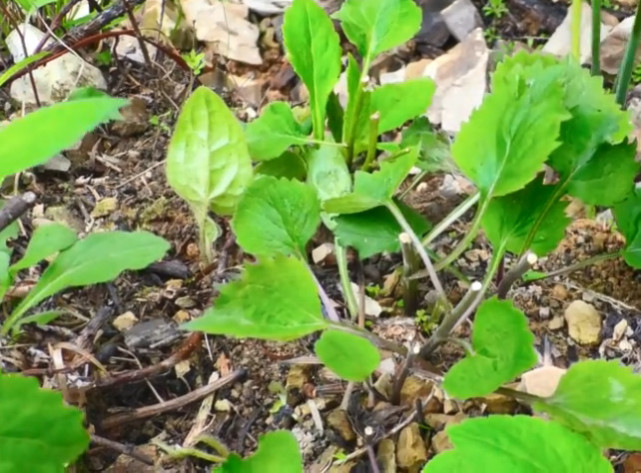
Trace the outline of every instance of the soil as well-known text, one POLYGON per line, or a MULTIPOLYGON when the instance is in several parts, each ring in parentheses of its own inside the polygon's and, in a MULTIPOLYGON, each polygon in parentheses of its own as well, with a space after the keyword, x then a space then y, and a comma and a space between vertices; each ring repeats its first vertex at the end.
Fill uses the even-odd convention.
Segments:
MULTIPOLYGON (((178 324, 199 316, 215 299, 217 285, 236 277, 244 259, 225 220, 217 220, 225 232, 216 244, 216 263, 206 267, 200 261, 196 228, 188 206, 167 186, 163 164, 170 134, 182 104, 197 82, 170 59, 163 56, 155 67, 147 68, 123 60, 105 69, 111 95, 137 99, 127 123, 103 127, 86 136, 79 149, 67 153, 72 168, 66 173, 38 169, 20 176, 18 187, 36 192, 39 204, 22 221, 22 236, 12 244, 17 258, 25 249, 35 218, 65 221, 82 234, 103 229, 146 229, 168 240, 173 246, 163 263, 138 272, 125 273, 114 282, 66 292, 46 300, 41 309, 63 309, 66 314, 49 327, 26 326, 19 339, 0 347, 2 369, 38 376, 48 386, 66 384, 65 399, 84 408, 94 434, 133 447, 157 465, 147 466, 128 455, 95 443, 81 462, 86 471, 133 472, 183 472, 210 471, 211 463, 193 456, 174 458, 157 445, 184 446, 186 437, 203 433, 244 456, 256 450, 258 436, 277 427, 292 431, 301 443, 307 471, 364 472, 371 471, 368 446, 381 453, 385 437, 397 442, 399 452, 408 437, 399 434, 404 421, 415 414, 417 400, 427 400, 417 416, 425 430, 420 431, 432 457, 438 444, 434 416, 443 415, 446 420, 492 412, 519 412, 527 410, 510 399, 476 400, 459 405, 445 398, 426 373, 443 373, 462 353, 460 347, 447 344, 428 362, 420 362, 401 393, 401 402, 394 406, 379 393, 390 393, 382 375, 373 386, 357 387, 349 398, 347 412, 338 409, 347 387, 330 372, 314 363, 313 354, 314 335, 288 344, 207 336, 200 338, 177 330, 178 324), (179 398, 240 369, 237 379, 215 392, 210 414, 196 432, 202 399, 142 419, 135 417, 136 410, 179 398), (115 327, 113 322, 130 312, 141 326, 136 342, 115 327), (89 319, 108 314, 78 353, 61 347, 78 344, 89 319), (156 366, 154 375, 128 382, 121 380, 156 366), (103 212, 95 212, 103 201, 114 198, 116 203, 103 212), (62 349, 63 365, 56 364, 53 354, 62 349), (329 468, 333 460, 346 456, 349 461, 329 468), (375 426, 374 435, 365 436, 366 426, 375 426), (82 353, 95 357, 88 364, 82 353)), ((542 354, 548 339, 553 365, 564 367, 584 357, 619 359, 641 371, 640 347, 641 275, 617 258, 549 279, 516 285, 510 295, 528 316, 542 354), (567 327, 551 324, 574 299, 592 303, 604 319, 600 344, 581 347, 568 336, 567 327), (624 318, 630 330, 617 340, 613 331, 624 318)), ((398 308, 394 272, 401 260, 394 254, 351 264, 353 281, 363 275, 366 285, 387 289, 378 299, 384 310, 380 317, 367 320, 373 332, 401 343, 428 335, 398 308)), ((606 223, 584 218, 579 212, 556 251, 538 263, 537 271, 554 271, 595 255, 620 249, 625 241, 606 223)), ((537 0, 508 0, 509 15, 494 24, 500 37, 510 40, 550 34, 564 17, 565 5, 537 0)), ((445 176, 432 174, 405 199, 435 223, 464 199, 464 193, 443 193, 445 176)), ((273 55, 256 73, 269 84, 261 103, 279 99, 298 100, 296 83, 282 54, 273 55)), ((482 278, 492 250, 481 236, 455 265, 470 279, 482 278)), ((319 279, 344 313, 334 264, 330 258, 314 266, 319 279)), ((467 215, 435 242, 434 251, 447 251, 465 232, 471 215, 467 215)), ((216 87, 242 120, 248 118, 252 109, 236 89, 216 87)), ((17 298, 36 282, 43 266, 22 275, 12 293, 17 298)), ((466 286, 446 272, 443 280, 452 301, 460 300, 466 286)), ((220 74, 242 74, 248 66, 223 61, 215 66, 220 74)), ((637 456, 610 452, 618 471, 632 472, 623 464, 638 461, 637 456)), ((9 106, 6 90, 0 90, 7 114, 17 112, 9 106)), ((420 280, 421 299, 429 293, 429 283, 420 280)), ((314 246, 329 240, 322 232, 315 238, 314 246)), ((4 194, 11 193, 13 182, 4 184, 4 194)), ((204 444, 197 444, 204 452, 216 453, 204 444)))

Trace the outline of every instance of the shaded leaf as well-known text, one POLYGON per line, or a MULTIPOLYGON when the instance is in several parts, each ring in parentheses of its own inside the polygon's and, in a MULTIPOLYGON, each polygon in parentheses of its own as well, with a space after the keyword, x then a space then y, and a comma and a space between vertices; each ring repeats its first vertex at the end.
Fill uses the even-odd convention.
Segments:
POLYGON ((462 399, 485 396, 491 393, 503 384, 513 379, 537 363, 537 354, 533 347, 534 337, 528 327, 528 321, 522 312, 514 307, 512 301, 503 301, 494 297, 483 302, 477 311, 474 322, 472 340, 473 354, 469 353, 449 370, 444 378, 443 386, 449 395, 462 399))
POLYGON ((77 241, 77 236, 75 232, 65 225, 57 223, 53 223, 40 226, 33 232, 23 258, 10 267, 10 271, 14 274, 18 271, 32 266, 52 255, 60 251, 67 249, 77 241))
POLYGON ((282 155, 274 159, 260 162, 254 169, 256 174, 268 175, 273 177, 303 180, 307 174, 307 170, 306 165, 303 159, 299 154, 289 151, 285 151, 282 155))
POLYGON ((256 179, 247 190, 240 202, 232 222, 232 227, 240 245, 244 250, 252 254, 272 256, 278 254, 304 256, 306 243, 315 233, 320 223, 320 205, 313 189, 302 182, 275 178, 267 176, 256 179))
POLYGON ((214 469, 214 473, 303 473, 303 465, 302 458, 298 444, 294 436, 289 431, 281 430, 260 435, 258 441, 258 448, 255 453, 246 459, 241 459, 237 454, 233 453, 229 456, 224 464, 214 469))
POLYGON ((436 87, 432 79, 426 78, 419 78, 405 81, 401 83, 392 83, 383 85, 374 89, 371 95, 370 115, 378 111, 381 115, 378 130, 379 134, 398 128, 408 121, 426 112, 429 106, 436 87))
POLYGON ((423 473, 448 473, 459 472, 482 473, 514 472, 525 473, 576 473, 580 472, 601 473, 613 473, 612 466, 596 447, 584 437, 558 424, 523 415, 511 416, 494 415, 487 417, 468 419, 457 425, 451 425, 445 430, 455 448, 439 454, 426 465, 423 473))
POLYGON ((60 103, 42 108, 23 117, 12 121, 6 126, 0 129, 0 179, 41 164, 58 153, 76 144, 85 134, 93 129, 98 125, 120 117, 118 110, 128 104, 126 100, 110 98, 94 98, 60 103))
MULTIPOLYGON (((444 133, 438 133, 434 131, 431 125, 426 117, 419 117, 407 128, 403 132, 400 144, 394 143, 399 149, 418 146, 418 160, 416 164, 421 170, 429 172, 455 172, 456 168, 451 155, 449 140, 444 133)), ((388 152, 397 152, 397 150, 390 150, 388 152)))
POLYGON ((338 35, 335 30, 331 20, 320 6, 313 0, 294 0, 291 6, 284 15, 283 32, 285 46, 290 63, 297 74, 306 86, 309 92, 314 125, 314 136, 319 139, 324 136, 324 122, 328 98, 340 75, 342 54, 338 35))
POLYGON ((268 160, 276 158, 294 144, 305 144, 307 140, 306 133, 296 119, 290 106, 284 102, 277 101, 269 104, 262 112, 260 116, 247 125, 245 132, 247 143, 251 157, 255 160, 268 160))
POLYGON ((0 378, 0 450, 0 470, 7 472, 64 473, 67 464, 72 462, 83 453, 89 445, 89 436, 84 427, 84 415, 79 409, 65 406, 60 392, 40 388, 36 378, 2 374, 0 378))
POLYGON ((562 378, 553 396, 534 404, 535 409, 549 413, 553 419, 563 423, 568 427, 584 435, 602 449, 611 448, 630 450, 641 450, 641 376, 634 373, 632 367, 622 366, 619 361, 588 360, 573 364, 562 378))
POLYGON ((167 178, 170 185, 176 193, 190 204, 196 215, 199 226, 204 225, 204 219, 209 208, 220 214, 232 214, 239 199, 251 181, 252 173, 251 163, 242 128, 223 100, 207 87, 201 86, 194 91, 184 104, 176 124, 167 153, 167 178))
POLYGON ((571 220, 564 214, 568 203, 558 199, 558 195, 564 193, 556 186, 544 184, 541 176, 528 184, 524 189, 508 195, 492 199, 482 219, 483 229, 495 249, 500 247, 516 254, 520 254, 529 249, 539 256, 543 256, 556 248, 565 235, 565 229, 571 220), (544 219, 536 232, 530 248, 524 248, 527 238, 537 219, 543 212, 547 212, 544 219), (558 200, 548 207, 548 202, 556 193, 558 200))
POLYGON ((220 288, 220 293, 213 306, 199 318, 183 325, 188 330, 246 338, 255 338, 282 341, 289 341, 326 328, 328 324, 323 317, 315 283, 305 264, 296 258, 279 255, 273 258, 264 257, 256 264, 245 265, 245 271, 241 279, 227 284, 220 288))
MULTIPOLYGON (((400 252, 399 236, 403 231, 399 224, 390 211, 385 207, 377 207, 364 212, 340 215, 335 218, 336 227, 334 232, 342 246, 351 246, 357 250, 359 258, 365 259, 382 252, 400 252)), ((422 237, 430 228, 429 223, 417 212, 401 203, 396 203, 417 235, 422 237)))
POLYGON ((382 161, 379 171, 372 173, 357 171, 355 177, 354 190, 351 194, 325 201, 322 208, 327 212, 343 214, 344 213, 359 213, 383 205, 389 202, 397 189, 404 180, 416 162, 417 156, 415 152, 410 152, 393 159, 382 161))
POLYGON ((339 149, 331 146, 321 145, 318 149, 309 149, 308 158, 309 168, 307 181, 317 192, 318 196, 321 201, 345 195, 350 193, 352 186, 352 178, 344 158, 339 149))
POLYGON ((422 17, 421 9, 411 0, 347 0, 336 15, 347 37, 357 48, 365 63, 369 64, 379 54, 402 44, 411 39, 420 28, 422 17))
POLYGON ((359 336, 337 330, 325 330, 315 345, 315 351, 320 360, 332 371, 343 379, 350 381, 363 381, 371 375, 380 363, 380 354, 377 348, 368 340, 359 336))

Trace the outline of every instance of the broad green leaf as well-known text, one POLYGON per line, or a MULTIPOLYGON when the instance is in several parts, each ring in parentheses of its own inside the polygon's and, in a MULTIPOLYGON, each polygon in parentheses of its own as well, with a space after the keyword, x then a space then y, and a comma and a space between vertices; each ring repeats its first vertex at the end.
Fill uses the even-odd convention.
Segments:
POLYGON ((355 175, 355 181, 353 193, 340 197, 330 199, 324 202, 323 209, 330 213, 359 213, 385 204, 389 202, 397 189, 404 180, 416 162, 417 156, 415 152, 410 152, 393 159, 383 161, 379 171, 372 173, 357 171, 355 175))
POLYGON ((0 130, 0 181, 8 176, 41 164, 61 151, 74 145, 87 133, 98 125, 120 117, 118 110, 127 104, 126 100, 110 98, 96 98, 64 102, 42 108, 23 117, 12 121, 0 130))
POLYGON ((292 179, 304 180, 307 174, 306 164, 300 155, 291 151, 286 151, 280 156, 274 159, 260 162, 254 169, 255 173, 259 174, 292 179))
POLYGON ((529 248, 524 248, 527 238, 535 222, 541 213, 547 212, 536 233, 529 249, 539 256, 543 256, 556 248, 558 244, 564 237, 565 229, 571 220, 564 214, 568 203, 558 200, 559 191, 558 186, 544 184, 541 176, 528 184, 524 189, 508 195, 492 199, 482 219, 483 229, 495 249, 500 247, 516 254, 521 254, 529 248), (557 193, 557 200, 548 208, 548 201, 557 193))
POLYGON ((641 229, 641 188, 635 188, 635 190, 623 201, 613 206, 613 210, 618 229, 625 237, 629 245, 641 229))
POLYGON ((252 177, 251 161, 245 140, 242 127, 222 99, 207 87, 202 86, 195 90, 185 103, 179 116, 168 149, 166 175, 169 183, 176 193, 191 205, 198 219, 199 226, 203 225, 204 217, 209 208, 220 214, 231 214, 252 177))
POLYGON ((24 317, 19 320, 14 327, 17 332, 22 325, 33 323, 40 325, 45 325, 55 320, 64 314, 66 312, 59 310, 53 310, 49 311, 41 312, 24 317))
POLYGON ((323 317, 314 279, 303 262, 296 258, 279 255, 273 258, 264 257, 256 264, 246 264, 243 276, 238 280, 220 287, 220 293, 213 306, 199 318, 183 325, 188 330, 245 338, 255 338, 282 341, 290 341, 326 328, 328 324, 323 317))
POLYGON ((0 76, 0 87, 5 84, 8 80, 20 71, 28 66, 33 63, 44 57, 48 56, 51 53, 46 51, 42 51, 38 53, 28 56, 22 60, 5 70, 0 76))
POLYGON ((344 115, 345 113, 339 99, 338 95, 333 91, 329 96, 326 113, 327 112, 328 127, 332 134, 334 141, 338 143, 342 142, 342 137, 344 122, 344 115))
MULTIPOLYGON (((508 75, 505 81, 498 81, 493 90, 484 100, 481 106, 473 112, 468 122, 463 125, 452 146, 452 156, 461 169, 474 183, 485 196, 501 196, 517 191, 529 183, 542 168, 549 155, 559 144, 559 134, 561 122, 569 118, 563 102, 564 91, 561 82, 561 67, 536 68, 536 75, 529 70, 508 75)), ((496 74, 502 75, 504 64, 499 64, 496 74)))
POLYGON ((364 60, 364 64, 370 64, 378 54, 401 45, 412 38, 420 29, 422 18, 421 10, 413 0, 347 0, 336 15, 341 22, 342 27, 347 37, 357 48, 364 60))
POLYGON ((320 205, 315 192, 311 187, 299 181, 292 181, 266 176, 254 181, 240 201, 235 215, 232 221, 232 226, 240 246, 246 251, 255 255, 273 256, 277 254, 304 256, 306 244, 316 231, 320 223, 320 205))
POLYGON ((425 113, 431 102, 435 89, 435 84, 431 78, 418 78, 399 83, 386 84, 374 89, 371 95, 370 114, 380 111, 379 134, 398 128, 409 120, 425 113))
POLYGON ((320 200, 323 201, 349 194, 352 188, 352 179, 348 168, 344 158, 339 149, 335 147, 323 145, 316 149, 311 149, 308 154, 308 168, 309 166, 307 181, 316 191, 320 200))
POLYGON ((259 161, 277 158, 291 146, 295 144, 301 145, 307 143, 307 137, 302 127, 296 119, 289 105, 284 102, 276 101, 268 105, 257 119, 248 124, 245 130, 245 134, 250 154, 253 159, 259 161))
POLYGON ((6 293, 9 289, 12 283, 12 279, 9 270, 11 256, 10 252, 0 250, 0 301, 2 301, 6 293))
POLYGON ((123 271, 143 269, 153 262, 163 257, 169 248, 169 243, 160 237, 144 231, 132 232, 113 231, 109 232, 91 234, 59 254, 43 273, 36 285, 16 308, 2 328, 1 334, 6 334, 13 324, 28 310, 46 298, 68 288, 91 285, 109 281, 115 278, 123 271))
MULTIPOLYGON (((382 252, 400 252, 399 236, 403 231, 396 219, 386 207, 377 207, 367 211, 353 214, 346 214, 335 217, 336 226, 334 233, 343 247, 351 246, 357 250, 359 258, 365 259, 382 252)), ((417 235, 422 236, 430 229, 429 223, 419 214, 407 206, 397 203, 404 216, 417 235)))
POLYGON ((395 143, 400 149, 416 146, 418 147, 418 160, 416 164, 421 170, 429 172, 456 172, 456 167, 452 159, 449 140, 444 133, 436 133, 426 117, 420 117, 413 121, 411 125, 403 131, 402 138, 400 145, 395 143))
POLYGON ((521 415, 513 416, 496 415, 468 419, 459 424, 447 427, 446 432, 455 448, 439 454, 427 463, 422 473, 552 473, 613 473, 612 466, 596 447, 584 437, 556 423, 548 422, 538 418, 521 415))
POLYGON ((561 380, 553 396, 534 404, 535 409, 549 413, 553 419, 563 423, 568 427, 584 435, 602 449, 611 448, 630 450, 641 450, 641 376, 634 373, 631 367, 623 366, 618 361, 589 360, 576 363, 570 367, 561 380))
POLYGON ((71 101, 75 100, 95 98, 108 97, 108 94, 104 91, 91 86, 81 87, 76 89, 71 93, 67 99, 67 101, 71 101))
POLYGON ((0 450, 0 472, 56 473, 64 473, 67 465, 80 456, 89 445, 89 436, 84 426, 84 417, 82 412, 76 408, 65 406, 60 392, 40 388, 36 378, 2 374, 0 378, 0 450))
POLYGON ((242 459, 237 454, 233 453, 228 457, 224 464, 214 469, 214 473, 303 473, 303 462, 298 443, 293 435, 288 431, 281 430, 260 435, 258 441, 258 448, 255 453, 246 459, 242 459))
POLYGON ((503 301, 494 297, 483 302, 477 311, 474 322, 472 340, 473 354, 468 353, 465 358, 454 365, 445 375, 443 385, 449 395, 461 399, 484 396, 491 393, 503 384, 512 380, 537 364, 537 354, 533 347, 534 337, 528 327, 528 321, 522 312, 514 307, 512 301, 503 301))
POLYGON ((341 68, 341 52, 340 41, 331 20, 320 6, 313 0, 294 0, 291 6, 284 15, 283 32, 285 46, 290 63, 309 91, 314 127, 314 135, 318 140, 324 137, 326 108, 329 96, 338 80, 341 68))
POLYGON ((10 267, 11 274, 14 274, 20 270, 30 267, 50 256, 60 251, 67 249, 77 241, 77 236, 75 232, 65 225, 57 223, 53 223, 40 226, 33 232, 23 258, 10 267))
POLYGON ((325 330, 315 345, 315 351, 320 360, 332 371, 343 379, 350 381, 363 381, 369 377, 379 365, 381 358, 378 350, 368 339, 338 330, 325 330))

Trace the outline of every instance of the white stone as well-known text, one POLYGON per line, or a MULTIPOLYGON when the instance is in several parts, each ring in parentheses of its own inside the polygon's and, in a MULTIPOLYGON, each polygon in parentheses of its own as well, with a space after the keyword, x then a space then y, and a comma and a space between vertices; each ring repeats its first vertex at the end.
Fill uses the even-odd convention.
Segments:
POLYGON ((449 30, 456 39, 460 41, 464 40, 472 31, 483 26, 481 16, 471 0, 456 0, 449 6, 440 12, 449 30))
POLYGON ((566 309, 564 315, 568 325, 568 331, 571 338, 578 343, 582 345, 593 345, 599 343, 601 339, 601 316, 597 310, 592 305, 580 300, 574 300, 566 309))

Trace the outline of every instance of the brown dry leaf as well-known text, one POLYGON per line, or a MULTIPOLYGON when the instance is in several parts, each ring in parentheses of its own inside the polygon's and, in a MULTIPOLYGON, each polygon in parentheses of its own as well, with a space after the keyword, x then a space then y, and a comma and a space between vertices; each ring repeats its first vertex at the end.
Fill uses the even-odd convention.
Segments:
POLYGON ((222 352, 217 359, 215 365, 219 372, 222 377, 227 376, 231 371, 231 360, 222 352))

